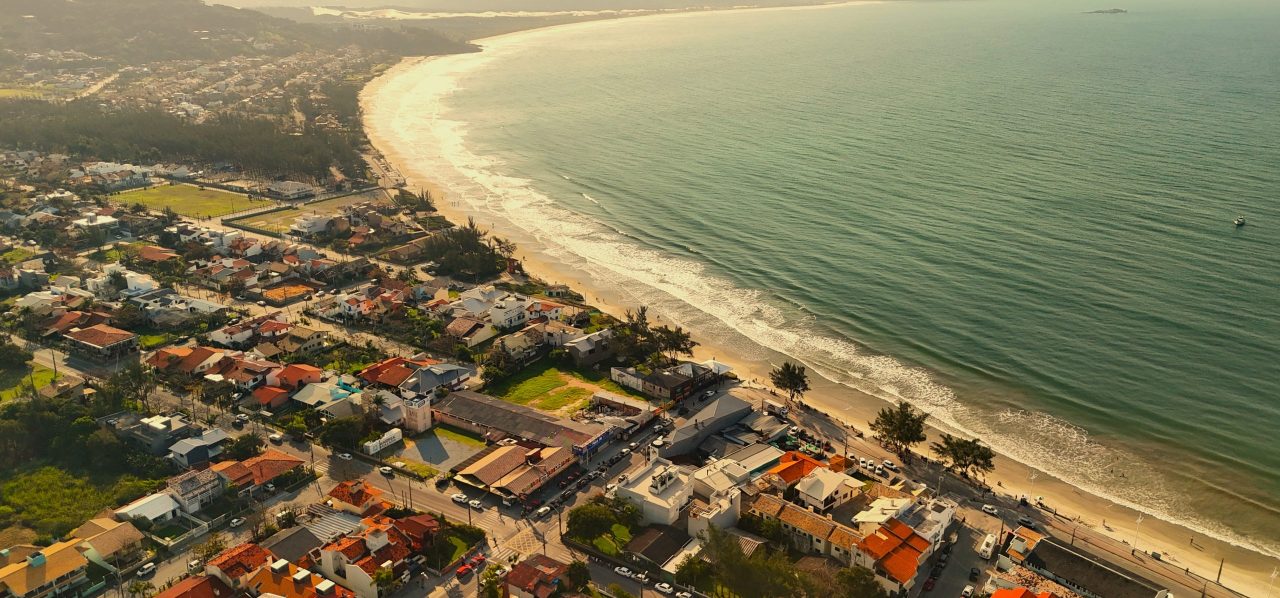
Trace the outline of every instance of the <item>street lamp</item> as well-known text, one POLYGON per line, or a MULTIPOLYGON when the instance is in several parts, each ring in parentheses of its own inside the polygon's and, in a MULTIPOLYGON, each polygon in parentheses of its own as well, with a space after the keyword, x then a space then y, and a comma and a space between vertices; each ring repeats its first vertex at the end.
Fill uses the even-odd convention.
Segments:
POLYGON ((1131 549, 1131 555, 1136 554, 1137 546, 1138 539, 1140 535, 1140 526, 1144 519, 1144 515, 1140 513, 1137 519, 1137 525, 1135 529, 1135 536, 1133 546, 1131 549))

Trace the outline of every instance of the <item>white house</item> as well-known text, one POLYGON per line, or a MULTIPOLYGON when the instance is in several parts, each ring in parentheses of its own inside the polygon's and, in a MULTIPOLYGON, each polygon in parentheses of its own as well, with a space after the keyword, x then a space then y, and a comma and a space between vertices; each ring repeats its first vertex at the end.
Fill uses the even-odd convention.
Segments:
POLYGON ((855 479, 843 473, 836 472, 824 467, 818 467, 797 482, 795 488, 798 494, 797 500, 817 512, 824 512, 843 504, 860 493, 862 485, 855 479))
POLYGON ((639 505, 645 522, 668 525, 673 524, 679 517, 681 511, 693 496, 693 489, 689 474, 666 459, 654 458, 647 466, 617 488, 616 493, 618 497, 625 498, 639 505))
POLYGON ((123 520, 128 520, 140 517, 145 518, 153 522, 167 521, 177 517, 181 509, 181 505, 167 492, 158 492, 138 499, 114 511, 117 518, 123 520))

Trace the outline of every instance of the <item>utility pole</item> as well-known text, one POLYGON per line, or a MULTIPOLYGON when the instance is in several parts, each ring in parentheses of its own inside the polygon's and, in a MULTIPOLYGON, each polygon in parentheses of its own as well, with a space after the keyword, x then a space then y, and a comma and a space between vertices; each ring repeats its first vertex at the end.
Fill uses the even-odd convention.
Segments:
POLYGON ((1136 555, 1137 547, 1138 540, 1140 535, 1140 528, 1141 524, 1144 519, 1144 515, 1140 513, 1137 519, 1137 525, 1135 529, 1135 534, 1133 546, 1131 548, 1131 555, 1136 555))

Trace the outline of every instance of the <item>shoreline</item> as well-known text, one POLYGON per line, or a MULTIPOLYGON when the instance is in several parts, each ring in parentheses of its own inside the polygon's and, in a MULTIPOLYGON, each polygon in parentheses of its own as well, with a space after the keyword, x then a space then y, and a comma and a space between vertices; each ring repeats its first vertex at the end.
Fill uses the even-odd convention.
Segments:
MULTIPOLYGON (((1000 496, 1043 496, 1045 504, 1127 548, 1135 541, 1139 550, 1161 552, 1163 560, 1176 566, 1178 574, 1185 567, 1212 580, 1216 575, 1220 557, 1229 561, 1222 577, 1223 585, 1248 595, 1263 595, 1275 558, 1149 514, 1142 523, 1138 523, 1138 510, 1124 505, 1123 501, 1101 497, 997 452, 996 471, 985 479, 1000 496)), ((402 173, 410 189, 428 188, 440 213, 453 222, 464 221, 468 216, 491 217, 479 222, 498 235, 521 234, 495 225, 492 215, 476 210, 468 211, 425 170, 434 167, 389 141, 392 124, 376 122, 366 109, 364 120, 366 135, 386 160, 402 173)), ((618 317, 629 307, 636 304, 623 289, 594 286, 583 272, 538 250, 538 242, 517 238, 518 256, 524 263, 527 272, 548 282, 565 283, 584 295, 587 303, 618 317)), ((815 388, 802 399, 815 410, 859 429, 869 439, 861 441, 868 453, 879 449, 869 438, 868 423, 877 411, 889 404, 885 399, 817 376, 810 381, 815 388)), ((695 359, 715 358, 732 366, 741 379, 762 387, 772 363, 749 355, 696 329, 693 337, 702 344, 695 351, 695 359)), ((393 79, 425 62, 445 57, 407 58, 369 83, 361 93, 361 106, 369 106, 393 79)), ((611 19, 562 24, 475 40, 482 45, 497 42, 541 36, 568 27, 585 27, 620 20, 611 19)), ((752 11, 831 7, 863 3, 856 2, 808 7, 773 7, 742 9, 752 11)), ((679 18, 724 11, 700 11, 647 16, 654 18, 679 18)), ((935 440, 945 428, 931 417, 928 441, 935 440)), ((662 314, 653 313, 655 322, 670 323, 662 314)), ((916 450, 927 451, 928 440, 916 450)))

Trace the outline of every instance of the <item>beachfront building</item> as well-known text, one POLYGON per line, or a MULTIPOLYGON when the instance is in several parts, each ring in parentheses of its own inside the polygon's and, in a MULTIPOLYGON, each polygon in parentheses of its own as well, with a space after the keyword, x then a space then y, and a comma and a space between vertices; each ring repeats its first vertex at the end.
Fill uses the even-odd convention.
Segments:
POLYGON ((654 458, 645 467, 616 489, 616 495, 620 498, 625 498, 639 505, 645 523, 667 525, 675 523, 681 512, 693 497, 693 487, 690 473, 664 459, 654 458))

